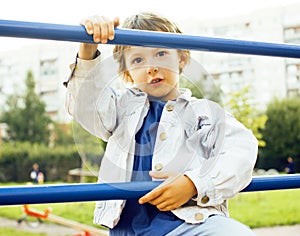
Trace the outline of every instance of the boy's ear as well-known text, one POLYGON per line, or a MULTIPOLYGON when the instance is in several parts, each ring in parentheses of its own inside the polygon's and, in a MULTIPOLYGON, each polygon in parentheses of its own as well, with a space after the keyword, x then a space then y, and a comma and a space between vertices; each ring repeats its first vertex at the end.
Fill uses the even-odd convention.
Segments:
POLYGON ((180 53, 179 58, 179 68, 181 72, 185 66, 186 66, 188 62, 188 58, 186 54, 182 53, 180 53))
POLYGON ((125 81, 127 82, 134 83, 134 82, 128 70, 127 69, 124 73, 125 81))
POLYGON ((188 62, 188 56, 184 53, 180 53, 179 61, 179 65, 181 69, 186 66, 186 65, 188 62))

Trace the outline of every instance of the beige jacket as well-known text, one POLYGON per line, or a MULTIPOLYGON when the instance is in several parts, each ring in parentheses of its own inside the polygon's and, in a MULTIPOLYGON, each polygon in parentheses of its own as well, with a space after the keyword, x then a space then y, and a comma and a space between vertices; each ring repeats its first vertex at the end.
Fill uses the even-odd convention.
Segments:
MULTIPOLYGON (((252 176, 252 171, 256 161, 258 144, 252 133, 216 103, 203 99, 192 98, 189 90, 181 89, 181 95, 174 101, 168 101, 162 114, 157 134, 152 163, 153 170, 162 171, 170 171, 187 175, 194 183, 199 194, 187 204, 173 211, 176 216, 191 224, 203 222, 212 214, 228 215, 226 200, 233 197, 250 183, 252 176)), ((101 164, 99 175, 99 182, 123 182, 130 181, 132 172, 135 146, 135 134, 140 128, 149 108, 149 102, 146 94, 134 88, 120 91, 115 90, 110 86, 111 74, 104 69, 108 67, 99 57, 91 61, 84 61, 79 59, 71 80, 69 80, 66 106, 68 111, 83 127, 96 136, 108 142, 105 154, 101 164)), ((116 225, 126 202, 125 200, 97 201, 94 217, 94 223, 112 228, 116 225)))

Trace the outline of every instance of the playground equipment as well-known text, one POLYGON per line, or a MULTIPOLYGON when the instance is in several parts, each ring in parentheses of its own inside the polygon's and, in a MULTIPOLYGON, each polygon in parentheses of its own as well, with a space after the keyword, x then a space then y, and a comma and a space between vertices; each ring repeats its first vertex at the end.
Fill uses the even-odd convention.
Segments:
MULTIPOLYGON (((74 202, 78 202, 102 200, 122 199, 139 198, 156 187, 162 182, 159 181, 148 181, 143 182, 133 182, 101 184, 97 183, 93 184, 69 184, 33 186, 5 187, 0 187, 0 205, 32 204, 45 203, 74 202)), ((300 188, 300 174, 296 174, 294 175, 262 176, 254 177, 251 183, 243 191, 243 192, 285 189, 300 188)))
MULTIPOLYGON (((300 46, 296 45, 238 40, 196 36, 182 35, 159 32, 140 31, 120 29, 116 29, 115 34, 115 39, 109 42, 110 44, 129 45, 156 47, 165 47, 194 50, 244 54, 296 58, 300 58, 300 46)), ((0 187, 0 205, 30 204, 43 203, 89 201, 99 200, 122 199, 126 199, 139 197, 150 191, 161 183, 159 182, 135 182, 131 183, 93 184, 64 185, 27 187, 0 187)), ((28 22, 0 20, 0 36, 9 37, 44 39, 79 42, 93 42, 92 36, 88 35, 82 26, 76 26, 28 22)), ((280 189, 300 188, 300 175, 280 175, 282 176, 260 177, 254 177, 250 185, 242 191, 260 191, 280 189)))
POLYGON ((67 226, 79 231, 81 231, 84 233, 77 234, 73 236, 107 236, 108 232, 104 230, 99 229, 83 224, 70 220, 51 214, 52 209, 48 207, 44 212, 34 209, 28 207, 30 206, 26 205, 23 205, 23 214, 22 218, 18 220, 19 224, 23 222, 24 221, 31 227, 38 227, 43 221, 41 220, 46 220, 62 225, 67 226), (27 216, 31 216, 37 220, 35 222, 29 221, 26 220, 27 216))
MULTIPOLYGON (((115 31, 115 36, 114 40, 108 41, 108 44, 129 45, 155 47, 164 47, 204 51, 232 53, 258 55, 295 58, 300 58, 300 46, 298 45, 274 43, 242 40, 217 38, 200 36, 178 34, 162 32, 154 32, 138 30, 120 29, 116 28, 115 31)), ((92 36, 87 34, 82 26, 67 25, 43 23, 18 21, 4 20, 0 20, 0 36, 9 37, 44 39, 64 41, 94 43, 92 36)))

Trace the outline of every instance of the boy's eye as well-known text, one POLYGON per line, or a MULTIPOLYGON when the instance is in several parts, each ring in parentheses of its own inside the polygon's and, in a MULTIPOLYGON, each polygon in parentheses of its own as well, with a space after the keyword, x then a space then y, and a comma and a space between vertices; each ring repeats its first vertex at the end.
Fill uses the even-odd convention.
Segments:
POLYGON ((168 53, 165 51, 159 51, 157 54, 158 57, 161 57, 166 55, 168 53))
POLYGON ((133 59, 132 63, 134 64, 138 64, 142 62, 144 60, 140 57, 133 59))

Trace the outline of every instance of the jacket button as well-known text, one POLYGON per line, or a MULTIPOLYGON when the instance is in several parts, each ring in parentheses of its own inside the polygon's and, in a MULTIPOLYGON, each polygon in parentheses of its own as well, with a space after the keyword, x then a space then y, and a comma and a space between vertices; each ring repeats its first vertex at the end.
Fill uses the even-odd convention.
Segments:
POLYGON ((174 107, 174 106, 170 104, 166 106, 166 110, 170 112, 173 111, 174 107))
POLYGON ((201 199, 201 203, 204 204, 205 204, 210 200, 208 196, 203 196, 201 199))
POLYGON ((196 213, 194 216, 194 218, 198 221, 203 220, 203 218, 204 218, 202 213, 196 213))
POLYGON ((157 163, 154 168, 155 168, 156 171, 161 171, 163 169, 163 165, 161 163, 157 163))
POLYGON ((159 137, 161 141, 162 141, 166 140, 167 136, 165 132, 161 132, 163 133, 160 133, 159 137))

